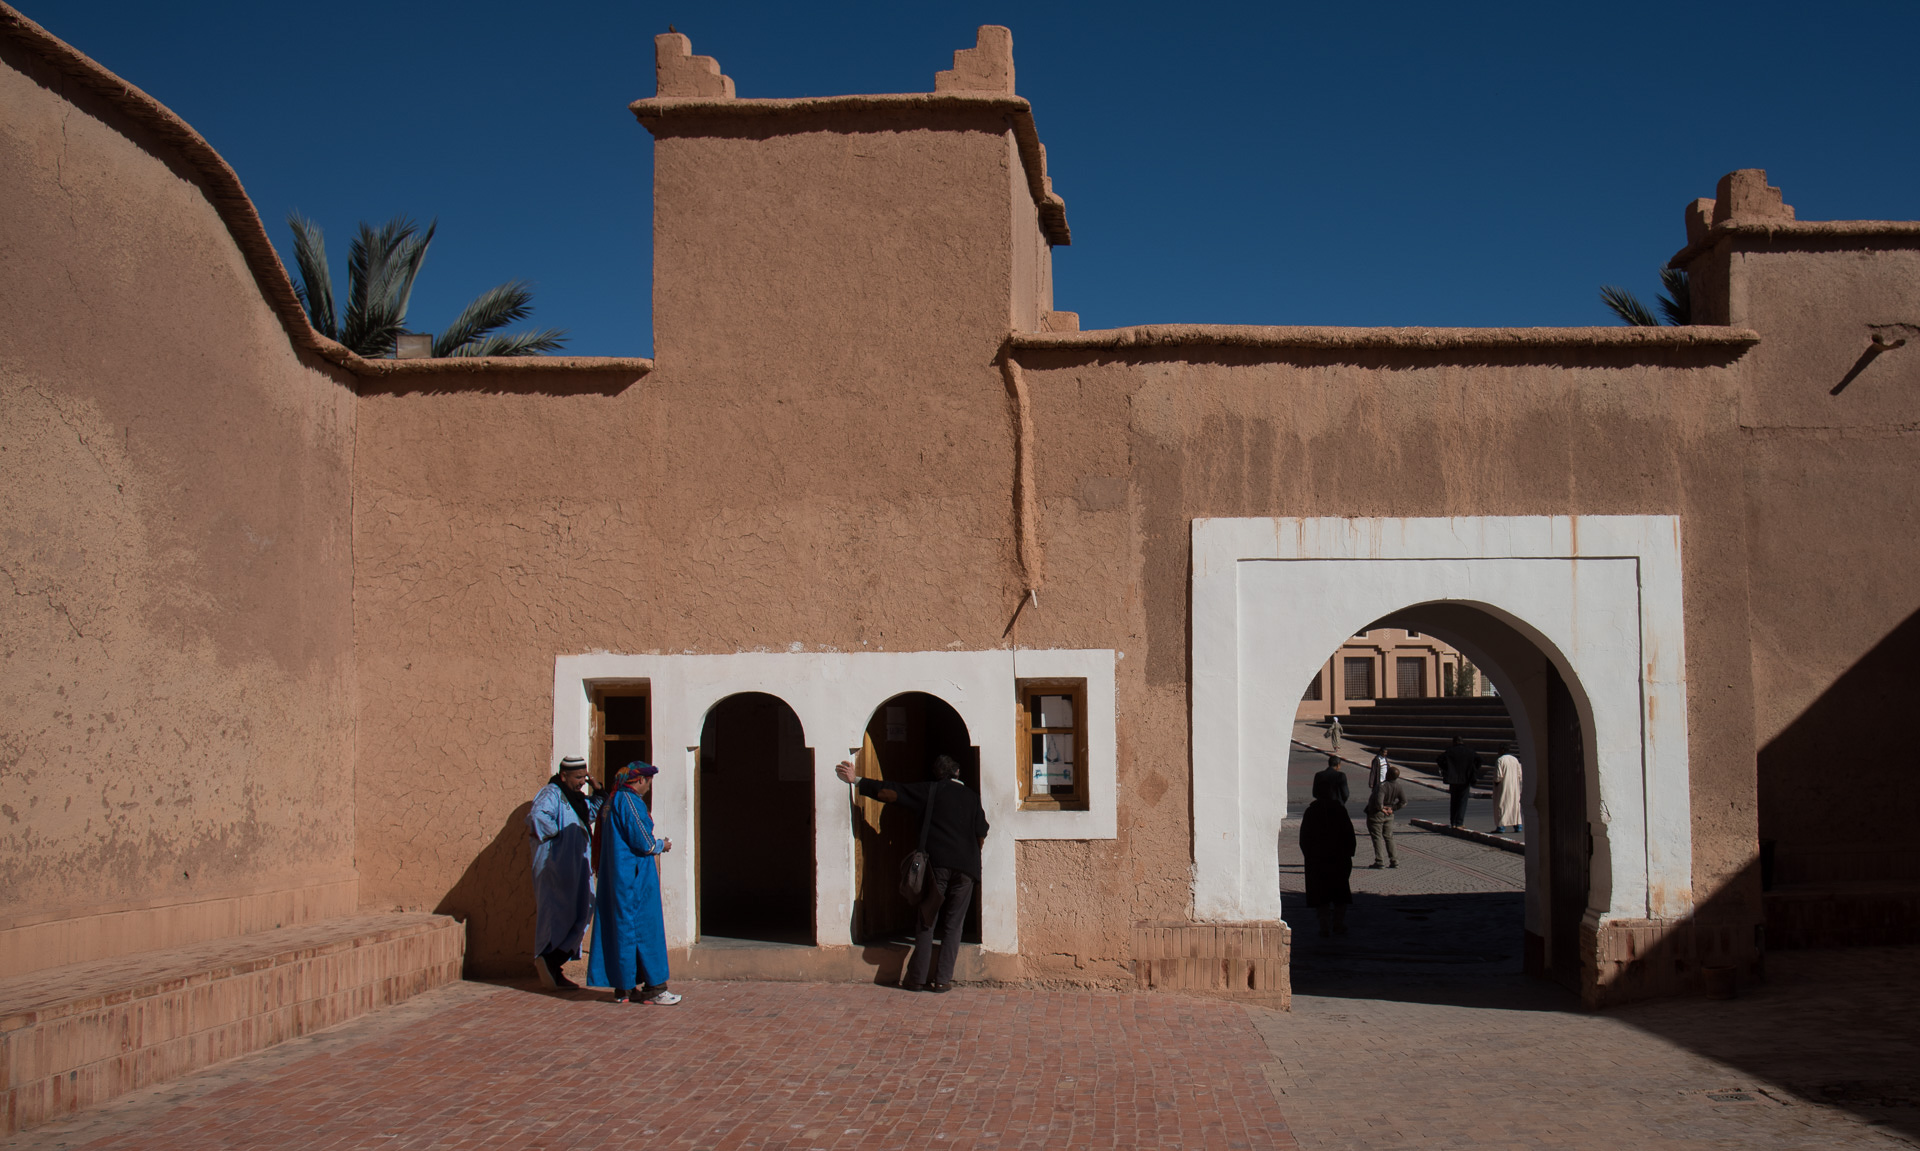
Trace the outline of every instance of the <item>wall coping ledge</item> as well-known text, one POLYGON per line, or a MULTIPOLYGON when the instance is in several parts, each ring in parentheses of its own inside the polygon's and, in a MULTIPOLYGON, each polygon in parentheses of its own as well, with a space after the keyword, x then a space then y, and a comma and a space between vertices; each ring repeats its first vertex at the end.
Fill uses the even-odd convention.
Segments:
POLYGON ((666 123, 707 119, 760 119, 787 115, 806 116, 864 111, 875 111, 905 114, 952 110, 973 111, 1006 115, 1013 132, 1032 198, 1039 213, 1042 230, 1051 246, 1068 246, 1072 242, 1063 199, 1053 191, 1030 102, 1018 95, 956 91, 927 93, 864 94, 815 97, 743 99, 724 97, 649 97, 630 102, 629 109, 650 132, 666 123))
POLYGON ((1745 347, 1760 343, 1760 334, 1752 329, 1715 326, 1482 328, 1285 326, 1185 324, 1160 324, 1073 332, 1015 332, 1008 338, 1011 348, 1062 350, 1179 347, 1192 346, 1279 348, 1362 349, 1745 347))
POLYGON ((1888 239, 1920 240, 1920 221, 1843 220, 1809 221, 1779 219, 1753 220, 1732 219, 1713 225, 1701 238, 1682 248, 1668 262, 1669 267, 1679 268, 1709 250, 1728 237, 1755 237, 1795 239, 1861 240, 1888 239))

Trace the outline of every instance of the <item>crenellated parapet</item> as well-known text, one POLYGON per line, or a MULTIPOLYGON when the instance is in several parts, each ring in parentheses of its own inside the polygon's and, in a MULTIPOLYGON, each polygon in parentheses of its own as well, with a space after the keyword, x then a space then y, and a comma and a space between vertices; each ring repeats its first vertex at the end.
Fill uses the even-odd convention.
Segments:
POLYGON ((935 92, 987 92, 1011 94, 1015 92, 1015 76, 1012 52, 1012 36, 1009 27, 985 24, 978 29, 975 48, 956 50, 953 54, 954 68, 935 73, 935 92))
POLYGON ((735 81, 722 73, 715 57, 692 55, 690 37, 674 31, 655 36, 657 98, 681 97, 735 99, 735 81))

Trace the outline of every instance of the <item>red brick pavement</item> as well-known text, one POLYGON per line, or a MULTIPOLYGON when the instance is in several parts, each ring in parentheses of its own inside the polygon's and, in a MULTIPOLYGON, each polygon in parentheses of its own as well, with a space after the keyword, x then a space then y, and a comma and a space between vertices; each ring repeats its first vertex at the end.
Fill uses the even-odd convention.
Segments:
POLYGON ((897 1148, 919 1146, 991 1151, 1034 1148, 1295 1148, 1264 1070, 1273 1058, 1245 1011, 1231 1004, 1183 997, 968 989, 937 997, 862 985, 685 982, 686 1002, 674 1007, 613 1006, 601 995, 554 996, 504 989, 469 1005, 419 1020, 341 1051, 312 1056, 165 1110, 133 1130, 89 1143, 92 1148, 488 1148, 897 1148))

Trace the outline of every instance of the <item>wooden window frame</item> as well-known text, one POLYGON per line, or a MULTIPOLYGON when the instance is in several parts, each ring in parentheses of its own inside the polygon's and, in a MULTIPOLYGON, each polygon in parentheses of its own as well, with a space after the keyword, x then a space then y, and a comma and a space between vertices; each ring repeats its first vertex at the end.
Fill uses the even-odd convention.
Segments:
POLYGON ((643 759, 652 763, 651 739, 652 735, 652 690, 648 683, 622 683, 593 687, 591 694, 589 756, 589 773, 597 788, 603 791, 611 782, 606 778, 606 743, 641 743, 643 759), (643 710, 646 718, 644 735, 625 734, 613 735, 607 733, 605 702, 611 698, 639 698, 647 701, 643 710))
POLYGON ((1066 679, 1023 679, 1016 681, 1017 743, 1016 761, 1019 766, 1019 806, 1021 811, 1090 811, 1090 796, 1087 697, 1087 680, 1083 678, 1066 679), (1036 734, 1061 734, 1061 728, 1035 728, 1033 721, 1033 697, 1041 695, 1068 695, 1073 700, 1074 718, 1075 779, 1072 792, 1035 795, 1032 791, 1032 740, 1036 734))

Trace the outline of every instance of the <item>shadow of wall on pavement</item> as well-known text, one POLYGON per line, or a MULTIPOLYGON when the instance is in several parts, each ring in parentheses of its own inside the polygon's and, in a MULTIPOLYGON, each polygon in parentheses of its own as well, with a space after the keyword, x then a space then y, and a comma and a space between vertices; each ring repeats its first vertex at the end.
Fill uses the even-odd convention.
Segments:
POLYGON ((1527 978, 1523 973, 1525 893, 1517 891, 1388 894, 1356 890, 1347 918, 1348 935, 1329 939, 1319 937, 1317 917, 1296 892, 1285 893, 1285 917, 1294 930, 1290 974, 1294 995, 1532 1011, 1580 1011, 1579 998, 1548 981, 1527 978))
POLYGON ((1744 988, 1730 1001, 1697 997, 1632 1004, 1605 1012, 1647 1032, 1789 1090, 1801 1100, 1833 1106, 1912 1139, 1920 1139, 1920 989, 1912 975, 1920 965, 1920 946, 1780 952, 1768 958, 1766 983, 1744 988))
POLYGON ((526 975, 530 972, 535 924, 535 903, 531 874, 531 852, 525 820, 532 806, 530 800, 516 807, 492 841, 476 856, 434 910, 464 921, 467 927, 466 977, 473 978, 526 975))
POLYGON ((1758 764, 1758 832, 1766 848, 1768 945, 1773 949, 1920 943, 1920 846, 1907 819, 1871 818, 1871 796, 1903 797, 1911 790, 1917 738, 1912 719, 1913 702, 1920 695, 1920 614, 1916 611, 1867 652, 1759 752, 1758 764))

